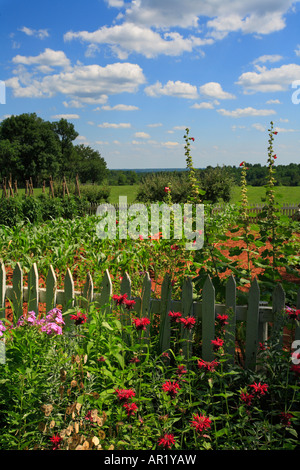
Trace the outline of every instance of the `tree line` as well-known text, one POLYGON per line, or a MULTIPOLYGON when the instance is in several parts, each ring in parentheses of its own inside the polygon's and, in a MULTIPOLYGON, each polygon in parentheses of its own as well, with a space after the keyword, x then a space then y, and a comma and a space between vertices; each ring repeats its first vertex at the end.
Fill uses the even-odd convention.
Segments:
POLYGON ((11 175, 13 180, 17 180, 20 187, 25 186, 26 181, 31 178, 35 187, 41 186, 43 182, 51 177, 55 180, 60 180, 64 177, 73 182, 78 174, 81 183, 92 182, 101 184, 106 177, 107 165, 100 153, 89 146, 73 144, 78 135, 73 124, 64 119, 54 122, 45 121, 34 113, 26 113, 4 119, 0 124, 0 180, 11 175))
MULTIPOLYGON (((73 124, 64 119, 54 122, 45 121, 34 113, 26 113, 20 115, 8 117, 0 123, 0 182, 11 175, 13 180, 17 180, 19 187, 25 187, 26 182, 31 178, 35 187, 41 187, 44 180, 48 180, 51 176, 53 180, 61 180, 64 176, 70 181, 74 181, 77 174, 81 183, 90 183, 114 185, 126 185, 141 184, 150 175, 154 173, 162 173, 165 177, 175 175, 182 177, 187 170, 161 171, 151 170, 147 171, 131 170, 111 170, 107 168, 107 163, 98 151, 86 145, 73 143, 79 135, 73 124)), ((231 184, 239 185, 241 172, 239 166, 224 165, 215 167, 209 166, 205 168, 196 170, 196 175, 199 180, 209 182, 214 177, 224 180, 229 179, 231 184)), ((294 186, 300 185, 300 164, 291 163, 287 165, 276 165, 275 181, 277 185, 294 186)), ((247 162, 247 181, 250 186, 262 186, 266 184, 267 168, 259 163, 251 164, 247 162)))

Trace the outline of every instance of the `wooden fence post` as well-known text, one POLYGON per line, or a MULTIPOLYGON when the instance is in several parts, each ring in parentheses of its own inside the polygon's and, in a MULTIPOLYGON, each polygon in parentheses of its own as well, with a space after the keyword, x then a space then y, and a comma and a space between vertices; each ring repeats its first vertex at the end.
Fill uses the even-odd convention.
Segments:
POLYGON ((210 362, 214 359, 213 346, 211 341, 215 339, 215 289, 211 280, 210 276, 207 276, 206 280, 203 286, 202 293, 202 360, 210 362))
POLYGON ((258 334, 259 312, 260 291, 258 283, 256 276, 251 284, 249 292, 248 303, 247 319, 246 326, 246 336, 245 367, 254 370, 256 366, 256 360, 258 348, 258 334))

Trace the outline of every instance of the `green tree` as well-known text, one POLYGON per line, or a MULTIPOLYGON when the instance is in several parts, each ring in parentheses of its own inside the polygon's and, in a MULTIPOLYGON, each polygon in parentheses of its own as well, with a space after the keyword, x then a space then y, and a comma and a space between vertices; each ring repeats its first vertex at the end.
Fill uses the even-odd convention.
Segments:
POLYGON ((31 177, 36 186, 44 179, 51 175, 55 178, 60 172, 61 150, 59 140, 57 136, 53 131, 51 123, 40 118, 34 113, 30 114, 23 114, 16 116, 12 116, 4 120, 0 124, 0 156, 1 172, 4 177, 7 174, 11 173, 13 178, 18 180, 19 184, 23 184, 31 177))
POLYGON ((104 179, 107 175, 107 165, 104 159, 98 151, 93 149, 89 146, 81 144, 74 147, 74 152, 76 155, 76 160, 77 164, 76 173, 78 173, 80 181, 83 183, 90 182, 98 183, 102 183, 104 179))
POLYGON ((58 121, 52 123, 52 128, 55 133, 58 137, 60 142, 61 148, 61 168, 62 174, 70 178, 74 178, 76 174, 77 156, 75 152, 74 154, 73 142, 79 135, 75 129, 73 124, 62 118, 58 121))
POLYGON ((222 198, 224 202, 229 202, 231 197, 231 190, 233 186, 234 182, 232 177, 225 168, 218 167, 208 167, 205 171, 201 173, 200 186, 205 192, 203 199, 210 202, 215 203, 222 198))

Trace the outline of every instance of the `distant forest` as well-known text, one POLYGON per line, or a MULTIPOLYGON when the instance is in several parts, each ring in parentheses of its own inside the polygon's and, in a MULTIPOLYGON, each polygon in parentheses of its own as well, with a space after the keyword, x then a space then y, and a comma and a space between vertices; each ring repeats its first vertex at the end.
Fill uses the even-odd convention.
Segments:
MULTIPOLYGON (((138 184, 150 174, 155 172, 156 174, 163 173, 164 175, 173 174, 182 175, 187 170, 181 169, 170 170, 166 169, 161 170, 157 169, 149 170, 123 170, 107 170, 106 178, 109 185, 129 185, 138 184)), ((300 186, 300 164, 291 163, 287 165, 276 165, 275 172, 276 185, 289 186, 300 186)), ((247 163, 247 181, 250 186, 264 186, 266 183, 268 168, 259 164, 253 164, 247 163)), ((241 171, 240 167, 225 165, 221 167, 232 179, 236 185, 240 184, 241 171)), ((213 168, 211 165, 206 168, 196 170, 198 174, 198 179, 203 178, 204 174, 213 168)))
MULTIPOLYGON (((35 187, 42 187, 43 181, 51 178, 59 182, 65 176, 68 181, 74 181, 77 175, 81 183, 94 183, 100 185, 132 185, 142 183, 149 174, 163 173, 166 178, 168 174, 181 177, 188 170, 184 169, 160 169, 128 170, 124 169, 116 170, 108 169, 106 161, 100 153, 89 146, 75 143, 76 139, 79 135, 73 124, 64 119, 54 122, 45 121, 34 113, 28 113, 16 116, 12 115, 0 122, 0 185, 4 178, 16 180, 20 188, 31 178, 35 187)), ((211 177, 214 173, 214 178, 230 185, 240 185, 241 170, 239 166, 217 166, 212 173, 213 167, 209 166, 204 169, 198 169, 198 181, 206 181, 210 187, 212 183, 211 177)), ((291 163, 287 165, 276 165, 275 179, 277 185, 300 186, 300 164, 291 163)), ((268 168, 259 164, 246 163, 248 167, 247 176, 248 185, 265 186, 268 168)))

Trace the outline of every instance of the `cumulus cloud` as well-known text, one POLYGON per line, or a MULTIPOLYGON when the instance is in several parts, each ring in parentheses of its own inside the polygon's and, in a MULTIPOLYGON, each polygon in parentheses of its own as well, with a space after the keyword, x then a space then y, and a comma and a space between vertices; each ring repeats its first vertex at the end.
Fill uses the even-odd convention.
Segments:
POLYGON ((251 33, 268 34, 272 32, 277 31, 285 27, 285 16, 299 0, 278 0, 274 1, 266 0, 255 1, 251 0, 213 0, 215 1, 207 0, 198 1, 192 0, 162 0, 137 0, 127 4, 125 15, 125 19, 136 24, 148 26, 153 26, 157 28, 169 28, 179 26, 184 28, 199 27, 199 20, 208 18, 207 25, 211 31, 211 36, 216 36, 223 37, 230 32, 239 30, 245 33, 251 33))
POLYGON ((78 119, 81 117, 77 114, 59 114, 51 116, 52 119, 65 119, 67 120, 78 119))
POLYGON ((244 88, 244 93, 265 92, 272 92, 285 91, 290 87, 292 82, 299 79, 300 75, 300 65, 296 64, 287 64, 277 68, 268 69, 264 67, 258 71, 254 72, 246 72, 241 75, 236 83, 244 88))
POLYGON ((36 37, 40 39, 43 39, 50 36, 47 29, 41 29, 37 30, 30 28, 23 26, 25 27, 20 28, 19 30, 26 34, 28 36, 32 36, 36 37))
MULTIPOLYGON (((7 80, 6 85, 12 88, 15 97, 52 97, 58 94, 61 94, 71 98, 71 102, 88 104, 106 104, 109 95, 124 93, 135 93, 145 81, 144 75, 140 66, 136 64, 126 63, 113 63, 102 67, 96 64, 87 66, 81 65, 77 65, 69 71, 65 71, 56 74, 48 75, 42 78, 20 74, 7 80)), ((28 63, 32 62, 30 57, 28 63)), ((22 62, 27 62, 23 58, 22 62)))
POLYGON ((249 107, 245 108, 238 108, 234 110, 218 109, 218 113, 222 114, 220 115, 236 118, 238 118, 250 116, 266 116, 275 114, 277 113, 273 110, 261 109, 256 109, 252 107, 249 107))
POLYGON ((176 56, 180 55, 184 52, 190 52, 196 47, 212 43, 214 40, 207 38, 202 40, 200 37, 192 36, 185 38, 177 32, 166 32, 162 35, 148 27, 141 26, 131 23, 124 23, 120 25, 115 25, 110 27, 104 26, 93 32, 83 31, 75 32, 69 31, 64 36, 64 41, 70 41, 76 39, 91 43, 90 47, 95 48, 97 44, 106 44, 110 46, 115 54, 121 59, 126 59, 130 53, 135 52, 143 55, 150 59, 160 54, 171 56, 176 56))
POLYGON ((149 96, 153 97, 166 96, 170 96, 179 98, 192 99, 197 99, 198 95, 197 87, 188 83, 177 81, 175 82, 170 80, 164 86, 158 81, 153 85, 151 85, 145 88, 145 93, 149 96))
POLYGON ((220 84, 216 82, 210 82, 203 85, 199 88, 201 94, 203 94, 210 97, 222 100, 227 99, 234 99, 235 95, 232 94, 224 91, 223 90, 220 84))
POLYGON ((134 135, 136 138, 149 139, 150 137, 151 136, 147 133, 143 132, 136 132, 134 135))
POLYGON ((137 106, 120 104, 118 105, 113 106, 105 105, 104 107, 103 105, 101 109, 105 111, 135 111, 140 109, 137 106))
POLYGON ((111 128, 115 129, 130 128, 131 126, 131 124, 129 123, 111 123, 105 122, 103 123, 98 125, 98 127, 103 128, 111 128))
POLYGON ((264 63, 268 62, 272 63, 277 62, 283 59, 282 55, 274 54, 272 55, 263 55, 259 57, 252 62, 255 64, 260 63, 264 63))
POLYGON ((67 57, 63 51, 57 51, 47 48, 46 48, 44 52, 36 56, 28 56, 16 55, 12 60, 13 64, 34 65, 49 67, 61 67, 66 69, 70 68, 70 61, 67 57))

